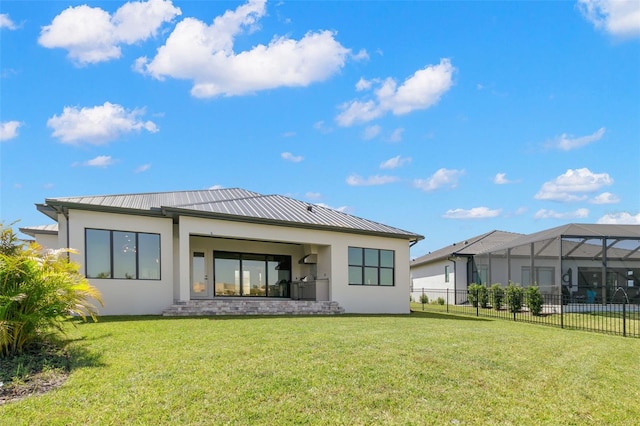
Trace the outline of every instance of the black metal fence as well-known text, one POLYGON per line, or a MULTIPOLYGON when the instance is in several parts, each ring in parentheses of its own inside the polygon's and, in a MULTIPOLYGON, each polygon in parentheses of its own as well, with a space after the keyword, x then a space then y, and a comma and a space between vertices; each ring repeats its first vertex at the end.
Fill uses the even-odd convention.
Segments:
POLYGON ((477 289, 460 291, 429 289, 417 289, 412 292, 412 310, 416 311, 443 312, 494 318, 588 331, 640 338, 640 303, 630 303, 625 299, 617 303, 576 303, 561 295, 541 294, 542 305, 537 308, 533 300, 529 301, 525 293, 520 302, 509 300, 508 293, 496 298, 490 292, 483 298, 477 289))

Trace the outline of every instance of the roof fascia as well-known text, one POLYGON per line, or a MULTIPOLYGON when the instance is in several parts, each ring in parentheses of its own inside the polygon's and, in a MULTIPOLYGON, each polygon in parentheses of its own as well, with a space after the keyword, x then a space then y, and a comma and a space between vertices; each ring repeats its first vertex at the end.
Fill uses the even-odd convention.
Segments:
POLYGON ((36 204, 36 209, 40 212, 57 222, 58 218, 57 216, 58 212, 54 208, 49 205, 45 204, 36 204))
POLYGON ((20 232, 30 236, 35 237, 35 235, 58 235, 58 231, 46 230, 39 230, 28 228, 18 228, 20 232))
POLYGON ((46 206, 56 210, 55 207, 59 207, 68 210, 73 210, 71 209, 107 213, 135 215, 140 216, 145 216, 162 217, 163 215, 161 209, 154 208, 147 210, 126 208, 122 207, 101 206, 89 204, 68 202, 45 199, 46 206))

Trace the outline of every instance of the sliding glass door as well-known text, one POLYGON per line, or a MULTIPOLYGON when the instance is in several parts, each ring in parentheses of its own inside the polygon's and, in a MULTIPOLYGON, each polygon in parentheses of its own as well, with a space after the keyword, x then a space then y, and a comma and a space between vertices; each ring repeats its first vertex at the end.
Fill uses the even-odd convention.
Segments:
POLYGON ((291 256, 225 252, 215 251, 214 256, 215 296, 239 296, 262 297, 289 297, 289 288, 291 273, 291 256))

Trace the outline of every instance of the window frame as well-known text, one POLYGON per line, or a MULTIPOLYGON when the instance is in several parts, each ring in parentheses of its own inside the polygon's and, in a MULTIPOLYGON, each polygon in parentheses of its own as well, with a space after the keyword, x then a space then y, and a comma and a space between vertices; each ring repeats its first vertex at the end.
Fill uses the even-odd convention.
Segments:
POLYGON ((84 244, 85 247, 84 260, 85 277, 89 279, 133 280, 142 281, 158 281, 162 280, 162 262, 161 233, 133 231, 127 231, 111 229, 93 228, 85 227, 84 244), (96 231, 107 232, 109 243, 108 252, 109 276, 89 276, 88 268, 90 255, 88 247, 88 236, 91 231, 96 231), (135 275, 131 278, 123 277, 114 277, 115 268, 114 264, 115 260, 114 252, 115 248, 114 241, 114 233, 122 233, 133 234, 135 243, 134 246, 135 257, 134 262, 135 275), (139 234, 157 236, 158 247, 158 278, 140 278, 140 253, 139 234))
POLYGON ((395 282, 396 258, 394 250, 348 246, 348 260, 347 258, 348 272, 348 285, 372 287, 395 287, 395 282), (357 270, 354 268, 359 268, 359 282, 352 282, 352 272, 357 270), (383 257, 383 253, 390 253, 392 256, 391 266, 386 266, 387 261, 383 257), (389 270, 391 273, 391 284, 382 284, 387 281, 388 277, 383 277, 383 273, 388 274, 389 270), (370 278, 375 278, 375 283, 367 283, 367 279, 368 274, 370 278), (376 255, 375 259, 370 256, 374 251, 376 255), (375 276, 369 275, 375 271, 375 276))

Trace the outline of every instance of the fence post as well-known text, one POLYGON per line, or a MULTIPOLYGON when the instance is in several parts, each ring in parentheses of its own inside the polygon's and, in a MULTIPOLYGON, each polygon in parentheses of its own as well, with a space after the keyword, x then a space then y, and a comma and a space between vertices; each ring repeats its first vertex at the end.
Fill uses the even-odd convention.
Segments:
POLYGON ((423 298, 424 294, 424 290, 426 289, 422 288, 420 302, 421 300, 422 306, 422 311, 426 310, 425 309, 424 296, 423 298))
POLYGON ((564 315, 563 317, 564 311, 564 302, 562 294, 560 296, 559 302, 560 300, 560 327, 563 328, 564 328, 564 315))
POLYGON ((479 291, 476 287, 475 291, 476 309, 476 316, 479 316, 479 301, 478 299, 479 295, 479 291))
POLYGON ((623 301, 623 337, 626 337, 626 301, 623 301))
POLYGON ((448 314, 449 310, 449 290, 447 287, 446 292, 446 311, 448 314))

